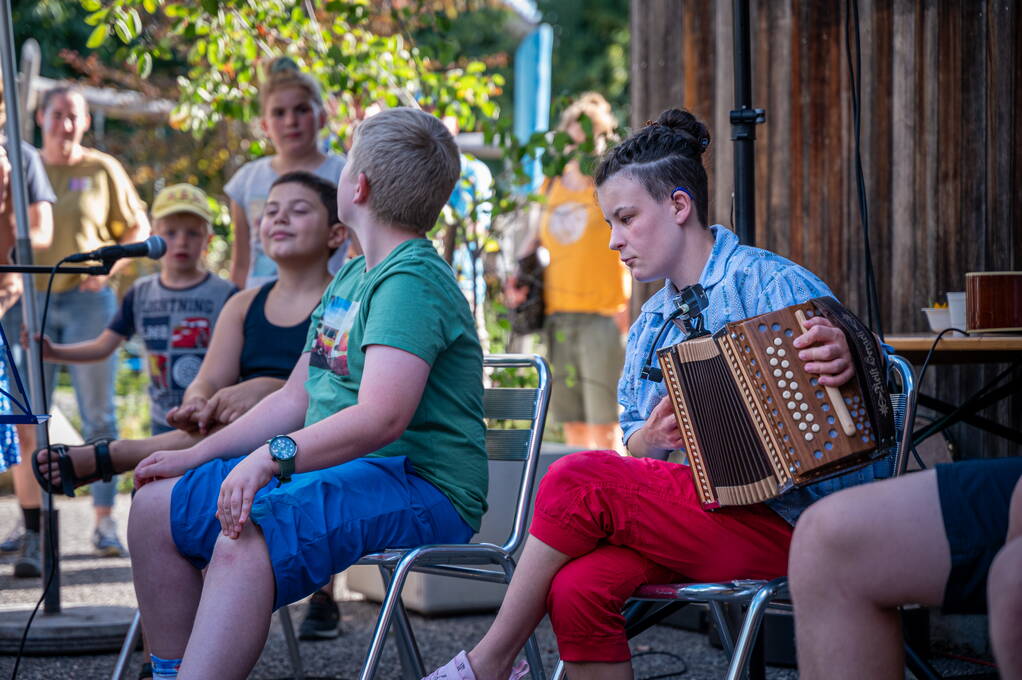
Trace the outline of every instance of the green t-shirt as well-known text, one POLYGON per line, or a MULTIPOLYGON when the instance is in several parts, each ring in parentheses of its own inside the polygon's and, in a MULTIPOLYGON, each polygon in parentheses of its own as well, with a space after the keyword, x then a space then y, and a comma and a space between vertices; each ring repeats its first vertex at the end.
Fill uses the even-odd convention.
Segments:
POLYGON ((368 456, 406 456, 417 474, 434 485, 449 498, 461 517, 476 531, 485 508, 488 477, 483 409, 482 352, 467 301, 457 286, 452 270, 427 240, 419 237, 400 244, 386 258, 367 272, 363 256, 351 260, 338 272, 312 316, 306 350, 311 352, 306 390, 309 396, 306 427, 356 403, 364 367, 366 349, 370 345, 386 345, 414 354, 432 366, 422 397, 409 426, 399 439, 368 456))

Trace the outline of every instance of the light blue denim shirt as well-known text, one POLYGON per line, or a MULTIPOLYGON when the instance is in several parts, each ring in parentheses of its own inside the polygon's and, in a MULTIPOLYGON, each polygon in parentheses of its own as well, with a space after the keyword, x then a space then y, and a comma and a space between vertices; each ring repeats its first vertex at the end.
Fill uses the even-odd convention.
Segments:
MULTIPOLYGON (((715 240, 711 254, 699 280, 708 297, 708 305, 703 314, 706 329, 713 334, 727 322, 737 321, 823 296, 835 296, 820 278, 803 267, 769 251, 742 245, 734 233, 721 225, 710 226, 715 240)), ((656 405, 667 393, 665 384, 642 379, 639 375, 654 340, 665 320, 675 309, 671 299, 679 290, 669 281, 642 306, 641 313, 629 330, 624 370, 618 388, 618 400, 623 409, 620 419, 625 444, 641 426, 656 405)), ((889 457, 872 465, 845 475, 794 490, 768 502, 769 506, 792 525, 804 509, 820 498, 837 490, 890 475, 891 463, 889 457)), ((659 342, 659 348, 682 342, 684 332, 672 323, 659 342)))

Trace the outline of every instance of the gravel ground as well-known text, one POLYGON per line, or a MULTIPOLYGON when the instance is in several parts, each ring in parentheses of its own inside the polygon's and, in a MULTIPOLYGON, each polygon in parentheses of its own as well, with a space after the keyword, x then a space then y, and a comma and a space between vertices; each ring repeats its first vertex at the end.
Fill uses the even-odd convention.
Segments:
MULTIPOLYGON (((92 527, 90 498, 72 499, 60 499, 62 560, 62 606, 71 607, 78 605, 135 605, 128 558, 98 559, 91 555, 90 535, 92 527)), ((692 680, 709 680, 723 677, 726 667, 723 653, 707 644, 705 635, 686 632, 665 626, 654 627, 632 641, 636 679, 680 677, 692 680)), ((300 643, 307 677, 355 678, 368 645, 378 606, 359 600, 360 595, 339 587, 344 633, 338 640, 300 643)), ((466 615, 430 619, 412 614, 412 625, 427 665, 434 668, 479 639, 491 621, 493 615, 466 615)), ((24 680, 60 678, 108 678, 116 660, 114 653, 72 656, 26 657, 22 661, 18 677, 24 680)), ((0 562, 0 606, 33 607, 40 594, 39 580, 12 579, 12 557, 1 557, 0 562)), ((250 677, 260 679, 292 677, 283 637, 275 616, 265 651, 250 677)), ((538 632, 548 674, 552 669, 556 659, 556 645, 548 624, 545 620, 538 632)), ((0 498, 0 534, 5 534, 18 515, 16 502, 9 496, 0 498)), ((400 671, 393 643, 387 646, 379 678, 400 678, 400 671)), ((115 513, 123 538, 129 502, 127 495, 119 496, 115 513)), ((771 680, 797 679, 797 671, 770 667, 766 676, 771 680)), ((0 677, 9 677, 13 664, 13 657, 0 657, 0 677)), ((142 656, 136 652, 129 676, 133 678, 142 656)), ((302 604, 292 607, 295 624, 301 620, 302 604)))

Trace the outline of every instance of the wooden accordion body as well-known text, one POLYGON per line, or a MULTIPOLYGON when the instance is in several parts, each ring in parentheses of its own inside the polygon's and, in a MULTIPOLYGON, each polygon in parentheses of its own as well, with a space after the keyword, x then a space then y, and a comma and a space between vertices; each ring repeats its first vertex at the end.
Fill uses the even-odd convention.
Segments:
POLYGON ((717 333, 693 339, 657 351, 692 470, 699 498, 705 509, 764 502, 791 489, 860 467, 882 457, 894 441, 893 415, 884 373, 884 360, 871 333, 854 316, 829 297, 818 299, 741 321, 729 323, 717 333), (816 376, 805 372, 792 341, 803 333, 799 313, 806 318, 822 313, 847 335, 856 375, 838 390, 819 385, 816 376))

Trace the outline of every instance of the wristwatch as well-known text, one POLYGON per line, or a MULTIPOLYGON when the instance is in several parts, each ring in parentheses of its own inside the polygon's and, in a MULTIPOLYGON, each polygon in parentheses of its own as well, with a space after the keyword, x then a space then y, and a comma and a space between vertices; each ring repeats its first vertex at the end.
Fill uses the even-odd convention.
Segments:
POLYGON ((290 436, 284 435, 278 435, 273 437, 266 442, 272 459, 278 463, 279 467, 279 472, 276 476, 281 483, 285 483, 291 481, 291 477, 295 469, 295 458, 298 448, 296 443, 290 436))

